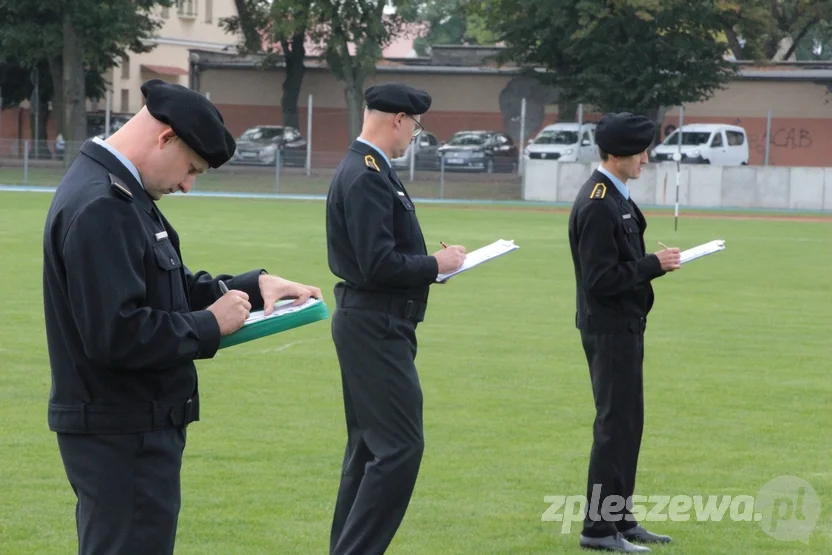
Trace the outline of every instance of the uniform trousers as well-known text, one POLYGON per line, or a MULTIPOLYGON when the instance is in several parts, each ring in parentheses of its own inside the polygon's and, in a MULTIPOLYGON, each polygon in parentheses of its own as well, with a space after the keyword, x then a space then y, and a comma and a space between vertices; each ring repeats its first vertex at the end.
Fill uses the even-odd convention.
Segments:
POLYGON ((69 482, 77 498, 76 509, 76 521, 80 555, 172 555, 181 503, 180 474, 186 434, 185 428, 167 428, 143 433, 96 435, 57 433, 57 439, 60 452, 69 482))
POLYGON ((347 432, 347 441, 331 530, 330 555, 381 555, 387 550, 406 513, 418 476, 424 448, 422 409, 423 397, 415 363, 417 347, 414 321, 376 310, 340 307, 334 312, 331 325, 334 343, 340 365, 347 432))
POLYGON ((604 537, 629 530, 638 524, 631 512, 644 420, 643 379, 644 333, 622 333, 600 334, 581 331, 581 338, 589 367, 596 412, 593 429, 593 439, 588 470, 587 507, 582 534, 588 537, 604 537))

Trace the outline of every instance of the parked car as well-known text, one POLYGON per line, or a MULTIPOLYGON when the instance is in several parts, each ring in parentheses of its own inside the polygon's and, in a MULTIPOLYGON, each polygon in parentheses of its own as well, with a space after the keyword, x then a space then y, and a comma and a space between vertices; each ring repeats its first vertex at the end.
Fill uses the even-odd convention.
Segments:
POLYGON ((650 154, 651 160, 656 162, 673 161, 673 157, 679 150, 679 138, 681 133, 681 163, 724 165, 748 165, 750 154, 748 138, 745 129, 739 126, 723 124, 689 124, 673 132, 660 144, 656 146, 650 154))
POLYGON ((600 156, 594 138, 596 124, 592 123, 581 124, 575 123, 563 122, 546 126, 537 134, 524 151, 524 158, 529 159, 535 159, 556 160, 566 162, 600 161, 600 156))
POLYGON ((461 131, 454 134, 448 142, 437 149, 437 154, 440 159, 444 156, 444 166, 446 170, 457 169, 470 169, 489 172, 502 171, 516 172, 518 163, 518 148, 507 134, 502 132, 473 130, 475 131, 461 131))
MULTIPOLYGON (((87 115, 86 138, 98 137, 104 139, 116 132, 128 121, 133 117, 133 114, 125 113, 111 113, 110 118, 110 130, 109 134, 105 134, 106 114, 102 112, 89 112, 87 115)), ((65 140, 62 134, 57 134, 54 147, 56 159, 63 159, 66 147, 65 140)))
POLYGON ((411 158, 415 152, 414 168, 417 170, 435 170, 439 168, 438 162, 437 151, 440 145, 438 139, 430 132, 423 131, 416 139, 410 143, 404 155, 400 157, 391 160, 391 164, 393 168, 402 170, 409 169, 411 164, 411 158))
POLYGON ((281 149, 281 165, 305 166, 307 150, 307 142, 296 128, 287 126, 271 125, 262 125, 247 129, 236 139, 237 147, 231 163, 238 164, 275 165, 278 149, 281 149))

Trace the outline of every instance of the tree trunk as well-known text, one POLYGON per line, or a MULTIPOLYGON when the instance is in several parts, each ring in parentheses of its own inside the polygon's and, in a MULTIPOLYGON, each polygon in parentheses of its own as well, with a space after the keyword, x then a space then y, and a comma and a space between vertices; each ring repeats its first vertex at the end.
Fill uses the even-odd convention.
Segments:
POLYGON ((41 67, 38 67, 33 70, 34 74, 34 86, 30 100, 31 109, 29 113, 30 119, 30 135, 32 138, 32 142, 30 150, 30 156, 35 159, 40 159, 52 157, 48 148, 46 132, 48 120, 48 109, 49 105, 48 98, 44 91, 46 85, 44 72, 41 71, 41 67))
POLYGON ((667 113, 667 107, 660 107, 646 110, 644 115, 650 119, 655 125, 655 132, 654 145, 662 141, 662 128, 666 113, 667 113))
POLYGON ((63 23, 63 88, 65 107, 65 122, 64 126, 66 145, 64 161, 65 166, 69 165, 79 150, 82 143, 86 138, 85 75, 83 65, 83 47, 74 27, 69 10, 65 11, 63 23))
POLYGON ((30 149, 30 157, 42 159, 51 157, 51 153, 48 147, 48 141, 47 132, 49 112, 49 101, 45 99, 41 92, 39 99, 31 104, 32 108, 30 111, 30 125, 31 135, 33 142, 30 149))
POLYGON ((560 90, 558 94, 558 107, 557 122, 577 122, 577 113, 578 103, 573 96, 567 92, 560 90))
POLYGON ((348 121, 350 138, 350 142, 359 136, 362 130, 363 114, 363 92, 364 78, 353 73, 347 78, 347 85, 345 89, 345 94, 348 111, 348 121))
POLYGON ((305 71, 305 50, 304 45, 305 31, 293 36, 290 49, 288 41, 284 41, 284 54, 286 66, 286 73, 283 85, 283 97, 281 102, 284 125, 300 129, 300 119, 298 111, 298 102, 305 71))
POLYGON ((62 56, 58 55, 49 58, 48 62, 53 86, 53 113, 56 117, 56 135, 64 133, 64 117, 65 111, 63 99, 63 65, 62 56))

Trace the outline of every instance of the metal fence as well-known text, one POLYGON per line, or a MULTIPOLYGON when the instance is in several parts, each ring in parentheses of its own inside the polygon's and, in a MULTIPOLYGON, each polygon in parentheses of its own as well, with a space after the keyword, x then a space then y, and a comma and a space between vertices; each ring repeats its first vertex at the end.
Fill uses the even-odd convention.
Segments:
MULTIPOLYGON (((275 148, 260 149, 250 157, 238 151, 236 158, 219 169, 212 169, 197 178, 193 191, 305 195, 325 195, 336 168, 347 151, 312 151, 311 155, 275 148)), ((512 159, 496 166, 483 164, 461 166, 434 151, 417 147, 410 150, 417 155, 412 157, 409 151, 404 157, 392 161, 397 174, 412 196, 423 198, 454 199, 517 200, 521 199, 521 182, 517 160, 512 159)), ((71 161, 64 156, 67 146, 53 141, 0 140, 0 185, 57 186, 71 161)), ((70 145, 69 152, 76 153, 82 144, 70 145)))
MULTIPOLYGON (((535 149, 548 147, 542 143, 528 146, 528 138, 534 138, 541 129, 555 120, 555 114, 547 113, 544 122, 540 123, 540 112, 534 120, 526 118, 526 102, 521 102, 516 119, 499 114, 443 114, 440 119, 426 120, 426 130, 413 141, 405 155, 391 162, 412 196, 422 198, 509 201, 522 199, 524 168, 527 148, 533 157, 542 157, 535 149), (511 145, 503 151, 493 147, 487 152, 444 152, 441 147, 455 133, 468 130, 494 131, 507 136, 511 145)), ((268 142, 248 142, 239 137, 236 157, 223 167, 198 177, 194 191, 305 195, 325 195, 335 169, 345 155, 348 145, 344 111, 329 112, 309 109, 299 140, 280 147, 268 142)), ((752 117, 691 117, 681 110, 665 118, 659 135, 665 140, 680 125, 714 123, 738 125, 745 130, 744 143, 750 153, 748 165, 807 166, 832 166, 832 132, 828 119, 795 119, 767 111, 752 117)), ((59 140, 0 139, 0 185, 56 186, 81 143, 67 145, 59 140)), ((583 135, 569 156, 561 156, 560 161, 592 162, 598 153, 584 153, 596 149, 583 135)), ((250 128, 268 125, 273 116, 249 114, 250 128)), ((725 147, 737 146, 727 132, 722 135, 725 147)), ((590 124, 598 114, 583 118, 583 110, 579 110, 579 120, 590 124)), ((717 138, 714 134, 703 147, 713 147, 717 138)), ((549 143, 566 151, 570 146, 549 143)), ((574 133, 563 135, 578 137, 577 126, 574 133)))

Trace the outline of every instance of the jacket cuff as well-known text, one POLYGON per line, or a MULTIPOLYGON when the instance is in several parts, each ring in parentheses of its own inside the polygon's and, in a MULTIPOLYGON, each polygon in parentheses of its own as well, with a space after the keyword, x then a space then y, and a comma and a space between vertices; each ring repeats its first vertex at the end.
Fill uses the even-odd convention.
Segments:
POLYGON ((249 297, 249 301, 253 310, 258 310, 263 309, 263 299, 259 284, 259 279, 260 275, 268 273, 265 270, 257 269, 236 276, 226 282, 229 289, 236 289, 245 292, 249 297))
POLYGON ((666 272, 661 268, 661 264, 658 258, 655 254, 651 254, 640 260, 639 267, 640 271, 645 277, 648 280, 663 276, 666 272))
POLYGON ((426 259, 427 259, 423 265, 423 269, 425 277, 425 281, 429 284, 435 281, 439 273, 438 268, 438 263, 437 259, 433 256, 427 256, 426 259))
POLYGON ((185 314, 192 318, 194 327, 197 334, 199 345, 195 359, 209 359, 214 357, 219 347, 221 336, 219 325, 213 313, 207 310, 202 310, 185 314))

